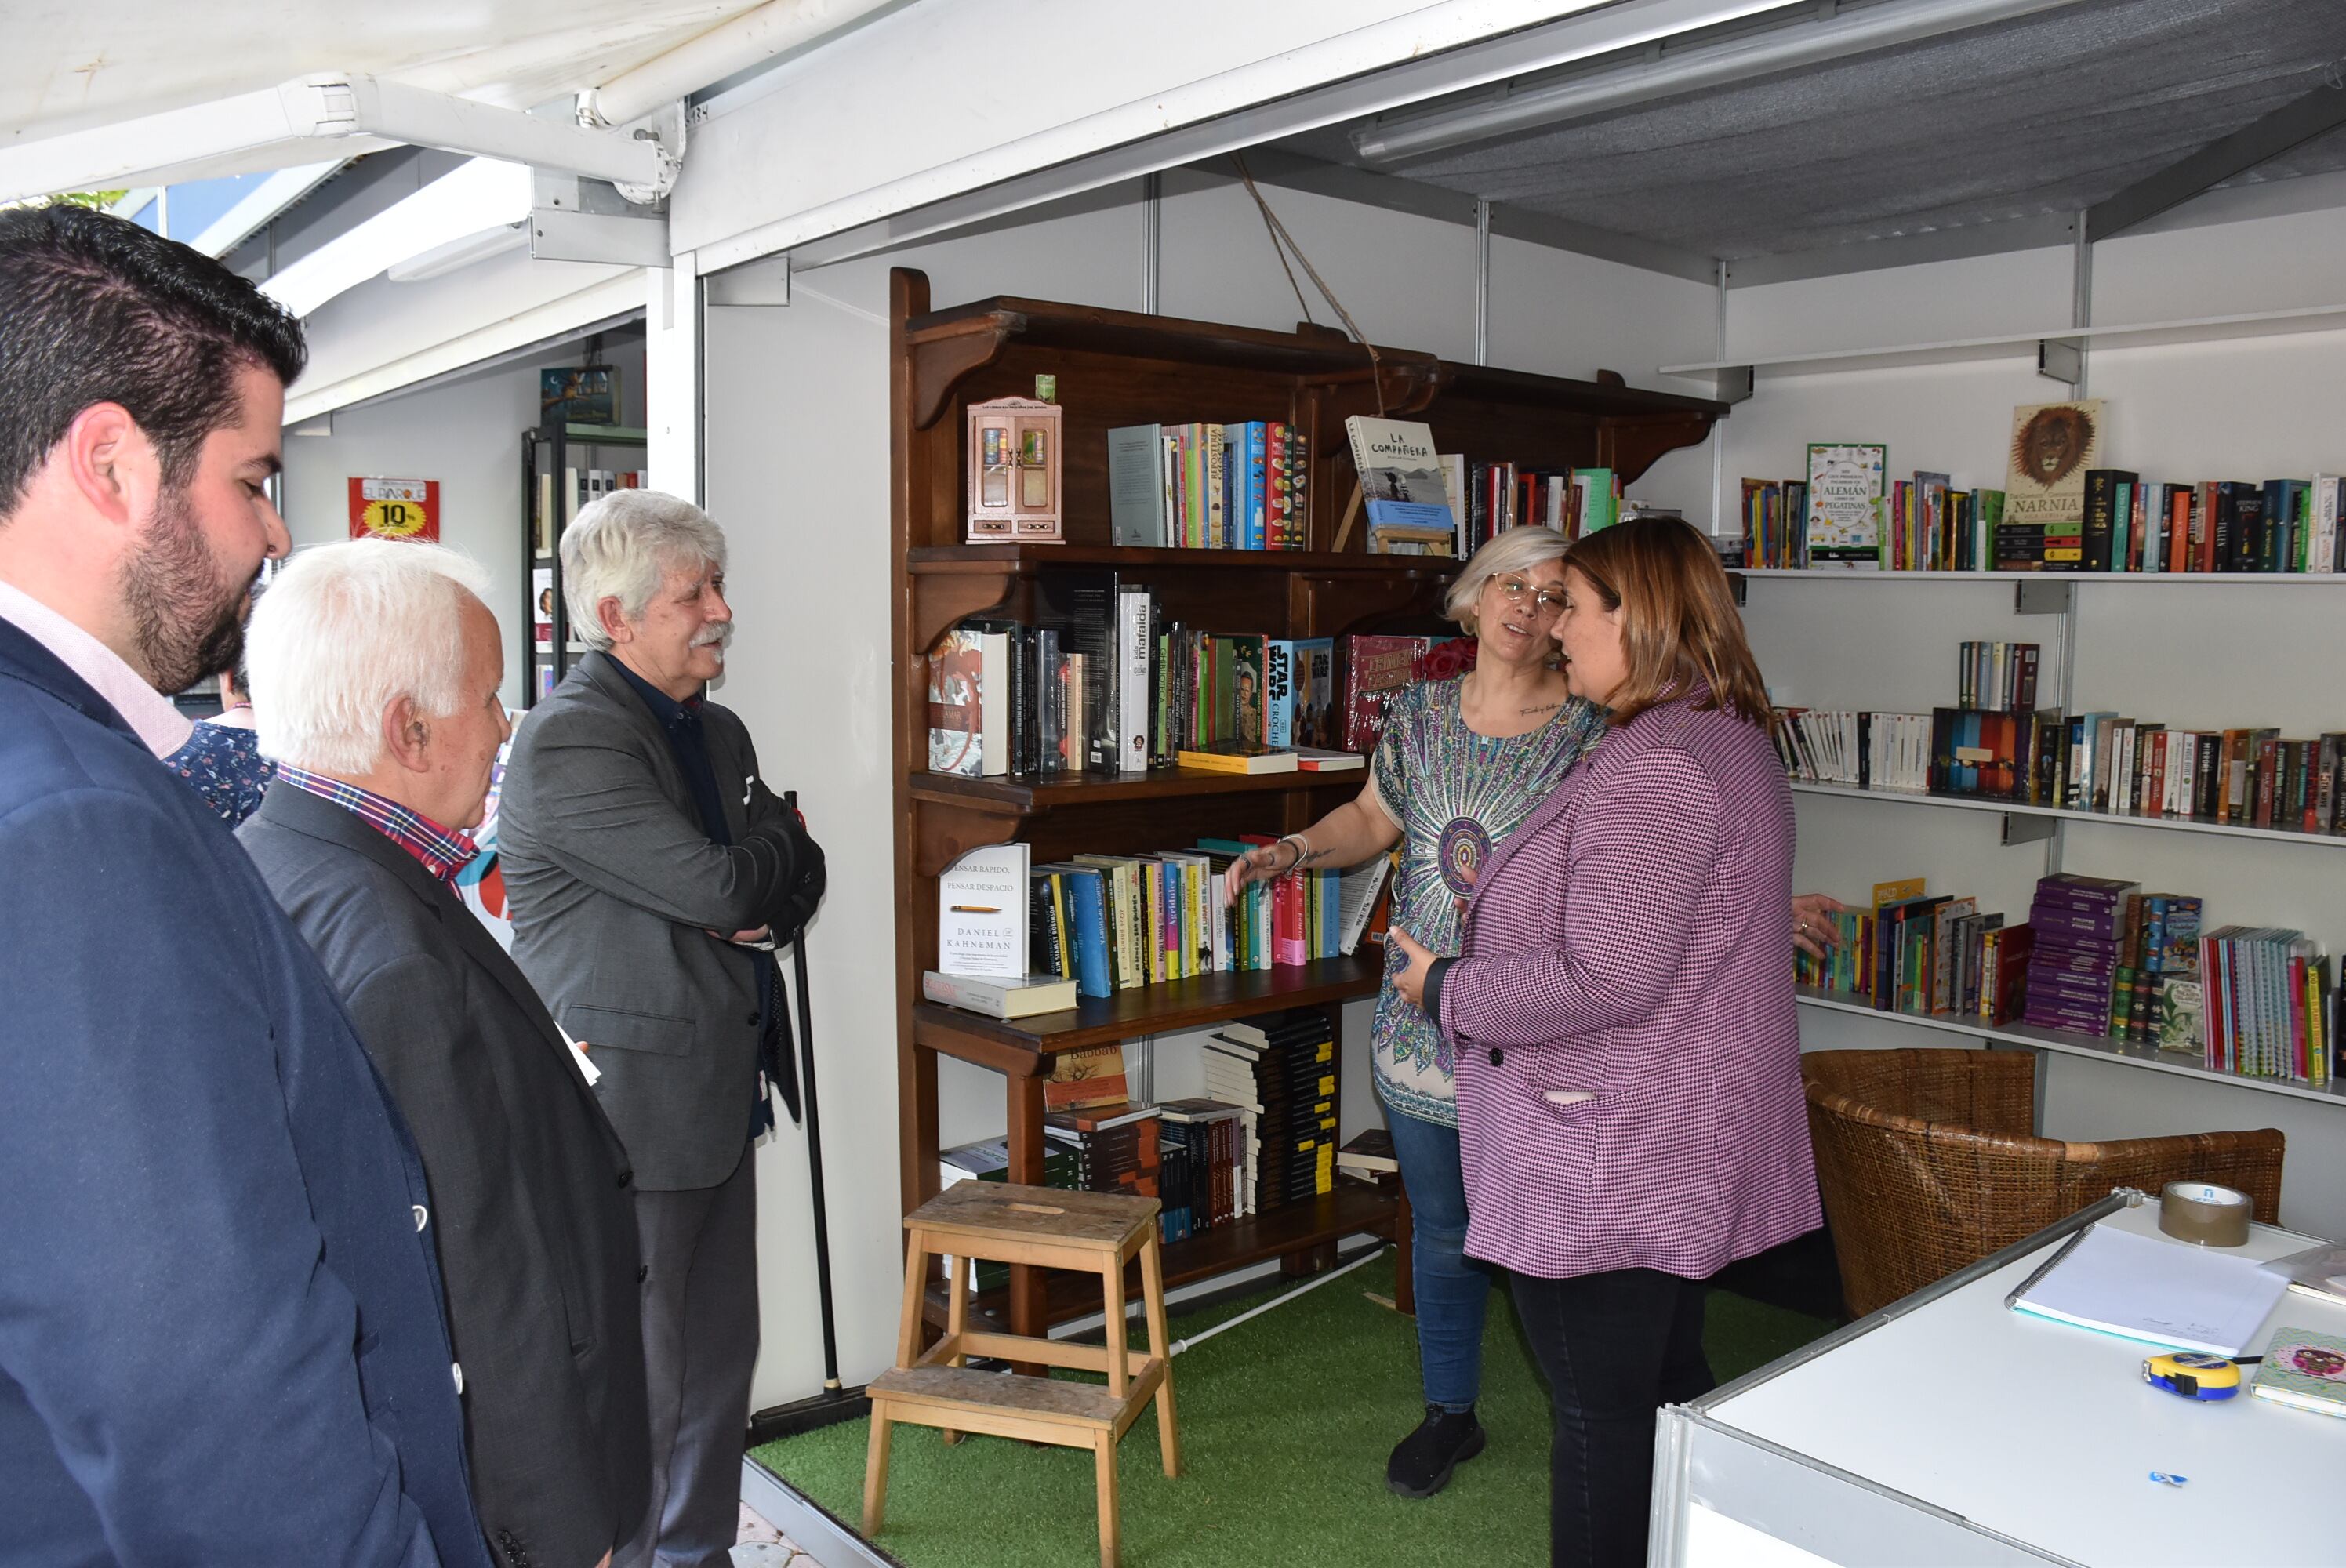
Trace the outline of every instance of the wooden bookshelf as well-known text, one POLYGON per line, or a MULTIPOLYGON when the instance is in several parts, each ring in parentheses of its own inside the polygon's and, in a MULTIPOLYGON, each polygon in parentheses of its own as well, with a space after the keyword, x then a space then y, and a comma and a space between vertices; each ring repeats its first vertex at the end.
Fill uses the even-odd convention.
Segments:
MULTIPOLYGON (((1583 382, 1455 364, 1422 352, 1380 347, 1374 355, 1327 328, 1276 331, 1007 297, 933 310, 925 276, 900 268, 891 277, 892 754, 894 785, 901 1200, 909 1212, 939 1186, 937 1059, 947 1054, 1003 1074, 1012 1181, 1041 1182, 1043 1084, 1056 1053, 1288 1007, 1336 1007, 1377 989, 1382 962, 1374 952, 1264 972, 1215 974, 1090 999, 1066 1012, 1005 1023, 923 1001, 920 977, 936 962, 938 874, 971 848, 1025 840, 1041 861, 1088 850, 1129 854, 1180 847, 1201 837, 1297 831, 1363 787, 1365 773, 1239 776, 1175 768, 1121 774, 968 779, 926 772, 927 655, 953 626, 982 613, 1028 620, 1035 579, 1058 568, 1106 569, 1153 589, 1170 618, 1218 630, 1303 638, 1377 630, 1433 630, 1455 561, 1365 554, 1363 526, 1333 547, 1354 481, 1343 419, 1379 412, 1431 424, 1441 449, 1546 468, 1608 466, 1633 482, 1663 453, 1704 440, 1725 404, 1627 387, 1615 376, 1583 382), (1138 423, 1283 420, 1309 443, 1307 546, 1295 552, 1132 548, 1110 542, 1106 432, 1138 423), (1062 410, 1063 543, 964 544, 963 411, 971 401, 1033 393, 1037 373, 1055 375, 1062 410)), ((1368 1232, 1408 1243, 1398 1192, 1347 1186, 1314 1203, 1281 1207, 1165 1248, 1167 1277, 1177 1284, 1279 1257, 1293 1270, 1317 1266, 1343 1235, 1368 1232)), ((1020 1270, 999 1302, 1015 1333, 1039 1333, 1054 1311, 1039 1270, 1020 1270)))

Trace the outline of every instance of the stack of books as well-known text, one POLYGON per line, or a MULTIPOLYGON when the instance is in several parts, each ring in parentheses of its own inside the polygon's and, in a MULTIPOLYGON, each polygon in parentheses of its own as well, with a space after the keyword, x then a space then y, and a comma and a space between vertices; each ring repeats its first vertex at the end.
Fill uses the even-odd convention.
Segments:
POLYGON ((1029 871, 1028 962, 1035 976, 1071 978, 1081 996, 1107 997, 1116 992, 1218 972, 1262 971, 1350 954, 1371 930, 1384 905, 1386 860, 1382 857, 1348 871, 1313 869, 1250 884, 1236 899, 1225 899, 1226 873, 1239 855, 1276 841, 1266 834, 1235 840, 1204 839, 1193 848, 1133 855, 1085 853, 1029 871))
POLYGON ((1922 793, 1931 789, 1934 720, 1930 715, 1780 707, 1773 709, 1777 721, 1774 739, 1790 775, 1799 781, 1878 790, 1922 793))
POLYGON ((1209 1098, 1187 1098, 1159 1105, 1159 1186, 1161 1238, 1168 1243, 1182 1240, 1235 1218, 1244 1163, 1242 1114, 1240 1106, 1209 1098))
POLYGON ((1076 566, 1035 577, 1025 620, 974 617, 948 631, 928 657, 928 770, 974 778, 1114 774, 1173 765, 1183 750, 1335 748, 1340 718, 1333 707, 1337 644, 1329 637, 1285 638, 1204 629, 1173 619, 1154 590, 1121 582, 1115 572, 1076 566))
POLYGON ((1958 671, 1958 706, 1963 708, 2014 713, 2028 712, 2035 707, 2042 645, 1998 641, 1967 641, 1959 645, 1958 671))
POLYGON ((2164 482, 2116 468, 2088 467, 2067 482, 2077 488, 2063 505, 2034 505, 2022 515, 2006 515, 2006 492, 1957 489, 1948 473, 1918 472, 1872 500, 1873 518, 1858 525, 1854 546, 1811 553, 1811 532, 1847 546, 1851 542, 1823 528, 1811 503, 1812 483, 1745 478, 1741 484, 1742 523, 1749 561, 1755 567, 1805 569, 1814 565, 1873 569, 2028 572, 2329 574, 2346 571, 2346 478, 2333 474, 2249 481, 2164 482))
POLYGON ((2329 1084, 2336 1049, 2337 1006, 2328 965, 2317 944, 2297 929, 2226 925, 2201 938, 2198 973, 2205 1065, 2213 1070, 2244 1076, 2290 1078, 2318 1085, 2329 1084))
POLYGON ((2105 1036, 2110 1023, 2113 990, 2124 942, 2127 898, 2139 888, 2135 882, 2060 872, 2039 880, 2028 921, 2036 934, 2027 973, 2025 1020, 2030 1025, 2105 1036))
POLYGON ((1334 1035, 1327 1013, 1306 1007, 1228 1023, 1207 1042, 1207 1090, 1210 1095, 1239 1106, 1249 1145, 1245 1186, 1250 1212, 1267 1211, 1296 1200, 1307 1200, 1332 1189, 1336 1128, 1334 1035))
POLYGON ((2127 895, 2121 926, 2121 947, 2113 978, 2108 1036, 2120 1041, 2173 1048, 2197 1048, 2198 1042, 2168 1039, 2178 1010, 2167 1004, 2166 994, 2175 984, 2198 983, 2202 900, 2195 896, 2138 892, 2127 895))
POLYGON ((1158 1109, 1155 1105, 1122 1101, 1079 1109, 1046 1112, 1045 1122, 1046 1139, 1058 1141, 1074 1156, 1076 1170, 1076 1184, 1081 1190, 1151 1197, 1158 1196, 1158 1178, 1160 1166, 1158 1109))
POLYGON ((1310 463, 1306 436, 1282 421, 1245 421, 1223 423, 1157 423, 1113 428, 1106 434, 1112 540, 1118 546, 1298 551, 1305 547, 1310 463))
POLYGON ((1807 483, 1798 480, 1767 481, 1746 478, 1741 481, 1745 565, 1761 569, 1807 569, 1810 564, 1807 544, 1807 483))
POLYGON ((2004 913, 1981 913, 1975 899, 1915 895, 1882 901, 1874 911, 1841 911, 1829 915, 1840 941, 1820 958, 1795 952, 1796 982, 1882 1009, 1926 1016, 1973 1017, 1991 1025, 2007 1023, 2021 1013, 2024 976, 2034 934, 2027 924, 2006 926, 2004 913))

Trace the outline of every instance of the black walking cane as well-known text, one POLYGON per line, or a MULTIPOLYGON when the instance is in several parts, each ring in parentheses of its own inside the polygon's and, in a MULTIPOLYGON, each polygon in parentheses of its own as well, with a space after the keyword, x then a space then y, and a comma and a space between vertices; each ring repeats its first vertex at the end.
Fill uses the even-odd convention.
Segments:
MULTIPOLYGON (((869 1412, 869 1400, 861 1392, 843 1390, 840 1377, 828 1237, 828 1222, 808 983, 808 968, 803 928, 791 943, 800 1054, 801 1095, 808 1147, 816 1270, 824 1362, 824 1385, 819 1395, 758 1411, 750 1417, 748 1441, 751 1446, 860 1417, 869 1412)), ((796 813, 795 790, 783 793, 783 804, 796 813)))

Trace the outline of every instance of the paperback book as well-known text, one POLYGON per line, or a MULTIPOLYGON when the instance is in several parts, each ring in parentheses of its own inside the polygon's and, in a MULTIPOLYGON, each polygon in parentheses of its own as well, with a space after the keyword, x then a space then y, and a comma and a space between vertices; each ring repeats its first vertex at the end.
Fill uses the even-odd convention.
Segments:
POLYGON ((1454 521, 1430 427, 1423 423, 1351 415, 1345 423, 1372 532, 1387 527, 1425 530, 1430 535, 1454 535, 1454 521))

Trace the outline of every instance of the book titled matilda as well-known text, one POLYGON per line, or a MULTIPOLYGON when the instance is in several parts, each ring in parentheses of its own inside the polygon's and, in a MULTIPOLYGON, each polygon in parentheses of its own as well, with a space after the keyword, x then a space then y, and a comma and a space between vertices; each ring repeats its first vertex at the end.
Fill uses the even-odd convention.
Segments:
POLYGON ((1879 502, 1884 494, 1887 447, 1878 443, 1811 443, 1808 446, 1807 540, 1810 565, 1818 567, 1879 569, 1881 563, 1879 502))
MULTIPOLYGON (((2003 526, 2020 529, 2042 526, 2063 536, 2081 535, 2086 514, 2086 472, 2101 464, 2103 405, 2101 399, 2022 406, 2015 409, 2003 526)), ((2047 545, 2057 550, 2063 546, 2048 538, 2047 545)))
POLYGON ((1372 530, 1386 526, 1450 530, 1455 526, 1441 464, 1428 425, 1352 415, 1345 423, 1372 530))

